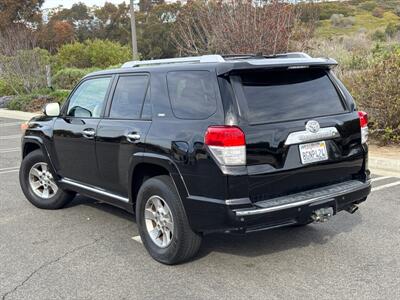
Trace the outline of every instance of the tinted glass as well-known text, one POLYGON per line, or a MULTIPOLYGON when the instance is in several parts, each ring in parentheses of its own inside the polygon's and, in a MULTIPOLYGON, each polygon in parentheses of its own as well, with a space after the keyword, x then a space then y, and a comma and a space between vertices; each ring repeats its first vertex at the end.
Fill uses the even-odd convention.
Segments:
POLYGON ((142 107, 148 84, 148 76, 123 76, 118 79, 118 82, 114 93, 111 107, 110 112, 110 118, 131 119, 139 119, 140 117, 142 107))
POLYGON ((275 70, 242 74, 241 77, 244 94, 247 101, 248 109, 248 118, 251 123, 260 123, 299 119, 327 115, 336 114, 344 112, 344 106, 333 84, 329 78, 325 70, 319 69, 294 69, 292 70, 275 70))
POLYGON ((152 117, 152 105, 150 101, 150 89, 149 87, 146 93, 146 97, 143 105, 142 114, 141 118, 144 119, 151 119, 152 117))
POLYGON ((173 112, 176 117, 184 119, 205 119, 212 115, 216 110, 216 103, 215 92, 213 82, 213 78, 210 72, 206 71, 178 71, 176 72, 169 72, 167 76, 168 88, 170 98, 173 112))
POLYGON ((69 103, 67 113, 68 116, 82 117, 89 118, 97 118, 101 116, 101 114, 109 84, 111 80, 111 77, 107 77, 105 78, 96 78, 87 80, 82 83, 76 90, 71 97, 69 103))

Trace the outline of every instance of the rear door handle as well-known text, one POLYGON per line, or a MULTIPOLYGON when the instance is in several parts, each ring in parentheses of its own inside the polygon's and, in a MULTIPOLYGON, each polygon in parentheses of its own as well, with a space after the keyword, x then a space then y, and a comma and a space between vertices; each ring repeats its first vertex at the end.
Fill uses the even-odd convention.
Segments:
POLYGON ((132 143, 137 141, 140 140, 141 137, 140 134, 136 133, 129 133, 125 135, 127 136, 126 137, 129 142, 133 142, 132 143))
POLYGON ((82 134, 83 134, 84 137, 90 139, 94 138, 96 131, 95 133, 95 129, 91 128, 86 128, 88 129, 84 129, 82 134))

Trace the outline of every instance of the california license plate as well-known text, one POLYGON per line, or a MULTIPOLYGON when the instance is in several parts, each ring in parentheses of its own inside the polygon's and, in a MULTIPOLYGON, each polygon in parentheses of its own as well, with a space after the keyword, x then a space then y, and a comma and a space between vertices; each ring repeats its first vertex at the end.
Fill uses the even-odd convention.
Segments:
POLYGON ((299 145, 299 148, 301 160, 302 164, 307 164, 315 162, 324 161, 328 159, 328 155, 325 141, 318 141, 320 142, 316 142, 305 144, 303 144, 299 145))

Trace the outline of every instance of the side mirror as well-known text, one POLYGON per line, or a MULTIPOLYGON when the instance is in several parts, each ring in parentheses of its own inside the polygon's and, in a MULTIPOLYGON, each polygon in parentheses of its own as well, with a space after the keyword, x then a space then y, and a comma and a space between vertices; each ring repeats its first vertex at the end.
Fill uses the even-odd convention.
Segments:
POLYGON ((50 103, 46 104, 43 111, 46 116, 55 117, 60 115, 60 107, 59 103, 50 103))

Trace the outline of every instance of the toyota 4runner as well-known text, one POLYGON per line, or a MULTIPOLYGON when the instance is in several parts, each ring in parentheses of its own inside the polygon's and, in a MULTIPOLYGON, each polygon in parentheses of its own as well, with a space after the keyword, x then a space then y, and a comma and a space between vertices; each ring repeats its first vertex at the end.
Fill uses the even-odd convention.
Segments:
POLYGON ((346 88, 330 70, 338 63, 331 58, 313 58, 303 53, 289 53, 272 56, 238 55, 225 56, 216 55, 147 61, 129 61, 119 69, 96 72, 85 76, 71 93, 62 108, 55 102, 44 107, 44 114, 29 121, 22 139, 23 158, 20 171, 20 184, 27 199, 35 206, 45 209, 57 209, 63 207, 78 193, 112 204, 134 213, 142 241, 151 256, 162 263, 175 264, 189 259, 197 253, 203 235, 214 232, 243 233, 293 225, 305 225, 313 222, 322 222, 342 210, 353 213, 371 191, 367 152, 368 123, 367 114, 356 109, 356 104, 346 88))

